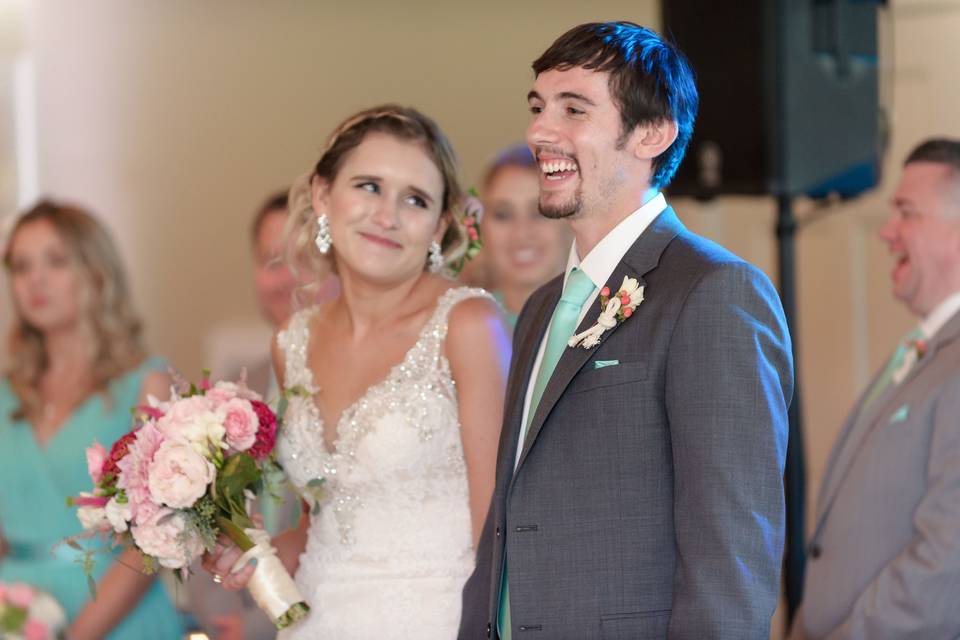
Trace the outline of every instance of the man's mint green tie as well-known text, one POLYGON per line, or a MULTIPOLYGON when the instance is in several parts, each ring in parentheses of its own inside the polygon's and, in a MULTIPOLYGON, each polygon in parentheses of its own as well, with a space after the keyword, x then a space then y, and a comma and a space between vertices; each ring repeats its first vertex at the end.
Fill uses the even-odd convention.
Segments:
POLYGON ((917 342, 924 339, 924 334, 918 329, 914 329, 902 339, 894 353, 888 361, 887 365, 870 390, 862 403, 864 409, 870 406, 876 399, 880 397, 893 381, 894 374, 903 366, 908 350, 917 349, 917 342))
MULTIPOLYGON (((552 317, 543 356, 534 386, 526 421, 521 432, 518 446, 522 450, 530 426, 544 391, 555 368, 567 346, 567 342, 576 330, 580 313, 585 302, 590 298, 596 287, 587 274, 577 268, 572 268, 552 317)), ((497 629, 501 640, 511 640, 511 629, 509 599, 509 588, 506 562, 504 558, 502 577, 500 605, 497 622, 497 629)))

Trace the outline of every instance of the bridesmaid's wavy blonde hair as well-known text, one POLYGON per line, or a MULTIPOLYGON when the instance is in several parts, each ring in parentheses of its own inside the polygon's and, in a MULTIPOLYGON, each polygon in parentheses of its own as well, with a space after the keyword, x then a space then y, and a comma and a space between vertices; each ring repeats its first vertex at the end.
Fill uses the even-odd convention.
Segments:
MULTIPOLYGON (((138 366, 147 357, 142 338, 142 324, 132 306, 130 292, 117 250, 105 228, 88 212, 80 208, 42 200, 15 222, 3 253, 3 264, 10 272, 12 252, 19 231, 26 226, 43 220, 52 225, 66 246, 83 283, 81 321, 89 337, 92 360, 92 368, 87 395, 99 392, 106 394, 111 380, 138 366)), ((42 333, 17 314, 8 337, 10 363, 6 375, 13 391, 20 403, 10 416, 15 420, 31 418, 40 415, 43 404, 40 391, 41 378, 49 365, 50 359, 44 345, 42 333)))
POLYGON ((289 193, 290 216, 287 225, 287 260, 294 271, 300 273, 306 272, 315 275, 314 282, 305 289, 313 288, 334 268, 329 254, 321 255, 314 244, 318 229, 317 214, 312 207, 312 185, 315 178, 321 178, 329 183, 333 182, 347 155, 361 144, 368 134, 374 132, 385 133, 403 141, 419 143, 427 153, 441 174, 443 181, 442 214, 449 224, 441 243, 445 266, 459 260, 465 253, 468 242, 466 231, 461 221, 454 211, 463 204, 464 194, 457 179, 457 160, 449 141, 434 121, 415 109, 391 104, 387 104, 358 112, 345 120, 332 132, 317 164, 294 182, 289 193))

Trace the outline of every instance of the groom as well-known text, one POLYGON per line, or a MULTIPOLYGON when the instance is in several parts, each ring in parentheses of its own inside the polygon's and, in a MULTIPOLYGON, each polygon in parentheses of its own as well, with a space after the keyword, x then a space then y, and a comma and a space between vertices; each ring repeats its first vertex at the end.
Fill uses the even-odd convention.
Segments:
POLYGON ((546 217, 567 219, 576 237, 565 274, 534 293, 517 323, 493 501, 478 548, 477 568, 465 586, 460 638, 579 639, 591 638, 766 639, 778 595, 784 520, 782 479, 792 378, 790 341, 777 294, 763 273, 716 245, 687 231, 659 192, 674 174, 691 136, 698 100, 691 70, 680 52, 653 32, 631 23, 584 24, 565 33, 533 65, 536 79, 528 97, 532 115, 526 138, 540 165, 540 210, 546 217), (612 328, 599 327, 599 344, 568 346, 570 337, 595 326, 605 304, 612 304, 612 328), (616 309, 625 276, 643 287, 616 309))

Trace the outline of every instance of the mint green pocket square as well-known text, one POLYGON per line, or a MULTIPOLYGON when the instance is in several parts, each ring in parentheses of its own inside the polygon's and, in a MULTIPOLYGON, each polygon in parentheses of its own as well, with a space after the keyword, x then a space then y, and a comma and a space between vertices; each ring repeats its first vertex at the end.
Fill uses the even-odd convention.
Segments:
POLYGON ((592 363, 594 364, 594 369, 598 369, 606 367, 615 366, 620 364, 619 360, 596 360, 592 363))
POLYGON ((909 405, 904 404, 891 415, 888 423, 892 424, 905 421, 909 414, 909 405))

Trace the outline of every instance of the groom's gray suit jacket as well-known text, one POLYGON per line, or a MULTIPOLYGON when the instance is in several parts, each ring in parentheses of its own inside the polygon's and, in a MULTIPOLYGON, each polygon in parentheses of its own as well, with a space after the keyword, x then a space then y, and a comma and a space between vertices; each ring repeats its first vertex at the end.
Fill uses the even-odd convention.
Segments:
POLYGON ((935 640, 960 638, 960 313, 956 313, 930 340, 925 354, 898 385, 889 387, 866 406, 861 398, 839 436, 829 460, 819 494, 815 530, 811 541, 803 605, 797 618, 803 632, 793 636, 837 640, 935 640))
MULTIPOLYGON (((496 490, 478 548, 477 568, 465 587, 460 639, 494 637, 503 563, 508 564, 513 639, 644 638, 766 640, 778 593, 784 521, 782 476, 787 440, 787 410, 792 391, 792 363, 789 337, 777 294, 763 273, 716 245, 687 231, 669 208, 660 214, 629 250, 606 284, 615 292, 626 275, 639 278, 647 296, 630 318, 606 334, 594 349, 568 348, 560 359, 530 425, 517 468, 513 471, 525 395, 536 353, 563 286, 559 277, 531 295, 517 324, 497 466, 496 490), (598 360, 619 361, 618 365, 597 367, 598 360)), ((595 322, 600 304, 587 313, 579 331, 595 322)))

